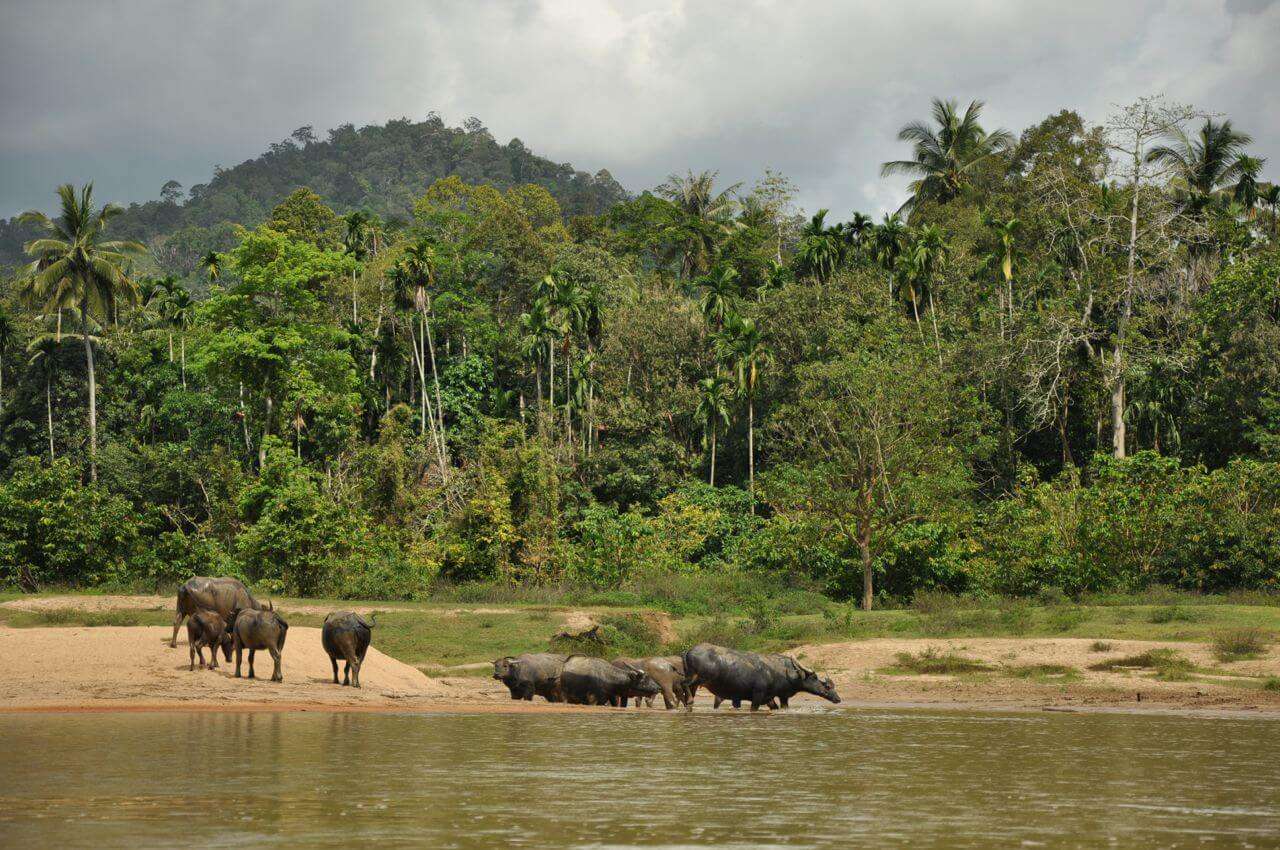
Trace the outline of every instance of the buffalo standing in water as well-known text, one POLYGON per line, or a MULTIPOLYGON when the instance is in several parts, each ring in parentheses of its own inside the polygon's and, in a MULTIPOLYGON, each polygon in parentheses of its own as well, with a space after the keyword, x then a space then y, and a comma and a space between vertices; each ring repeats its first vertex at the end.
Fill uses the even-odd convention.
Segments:
POLYGON ((687 676, 719 698, 736 702, 749 701, 754 711, 776 699, 785 707, 795 693, 808 692, 837 704, 841 701, 830 678, 820 676, 793 659, 780 655, 766 656, 703 643, 697 645, 683 654, 687 676))
POLYGON ((263 649, 270 653, 274 662, 272 681, 283 682, 281 656, 288 628, 287 622, 269 605, 268 610, 238 609, 234 611, 228 630, 232 637, 236 658, 236 668, 235 677, 241 677, 242 650, 249 649, 249 678, 255 678, 254 663, 256 650, 263 649))
POLYGON ((189 670, 195 670, 197 657, 201 668, 206 667, 203 656, 203 648, 208 647, 210 651, 209 669, 218 669, 217 655, 220 647, 223 651, 226 661, 230 663, 233 644, 232 636, 227 632, 224 620, 216 613, 209 611, 199 611, 191 615, 187 623, 190 663, 189 670))
POLYGON ((176 647, 176 638, 183 619, 202 610, 215 612, 225 621, 230 622, 234 609, 250 609, 259 610, 263 607, 238 579, 223 577, 193 577, 183 584, 177 592, 176 614, 170 644, 171 648, 176 647))
POLYGON ((371 631, 376 623, 376 614, 371 622, 367 621, 355 612, 331 612, 324 621, 322 631, 322 646, 331 659, 334 684, 338 684, 338 658, 346 660, 342 684, 360 688, 359 672, 371 640, 371 631))
POLYGON ((657 687, 642 670, 628 665, 617 666, 603 659, 587 656, 575 655, 568 658, 560 675, 561 687, 566 702, 577 704, 626 706, 625 700, 634 693, 638 692, 640 696, 658 693, 657 687))
POLYGON ((561 673, 568 656, 549 653, 527 653, 516 657, 508 656, 495 661, 493 678, 503 682, 508 688, 512 699, 531 701, 536 694, 551 702, 563 702, 560 685, 561 673))
MULTIPOLYGON (((661 692, 666 710, 670 710, 689 701, 688 692, 685 686, 685 678, 682 671, 678 671, 668 659, 660 657, 649 658, 620 658, 613 661, 613 665, 622 669, 633 668, 643 670, 647 677, 628 696, 636 699, 637 707, 642 699, 648 707, 652 707, 655 697, 661 692)), ((624 698, 623 707, 627 704, 624 698)))

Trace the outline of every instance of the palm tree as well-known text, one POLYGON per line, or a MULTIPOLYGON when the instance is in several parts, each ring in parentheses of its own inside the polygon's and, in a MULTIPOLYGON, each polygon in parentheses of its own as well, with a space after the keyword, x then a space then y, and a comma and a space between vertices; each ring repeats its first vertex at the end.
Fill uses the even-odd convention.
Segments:
POLYGON ((949 246, 941 229, 931 224, 923 227, 919 230, 911 247, 909 258, 911 273, 909 277, 913 309, 919 331, 919 316, 916 302, 918 297, 917 284, 924 290, 929 302, 929 310, 935 338, 939 366, 942 367, 940 342, 935 303, 933 278, 949 254, 949 246))
POLYGON ((978 122, 985 104, 980 100, 972 100, 962 116, 959 112, 957 101, 934 98, 932 102, 932 114, 936 127, 923 122, 911 122, 900 129, 897 139, 913 144, 913 158, 882 163, 881 175, 905 174, 915 177, 909 187, 913 195, 899 208, 899 213, 914 210, 923 200, 946 202, 958 196, 979 166, 990 158, 1007 150, 1014 140, 1008 131, 1001 129, 988 133, 978 122))
POLYGON ((552 352, 556 336, 550 320, 547 301, 540 298, 534 302, 529 312, 523 313, 519 319, 521 334, 520 343, 522 356, 532 361, 534 366, 537 399, 540 411, 542 404, 542 352, 552 352))
POLYGON ((1170 136, 1170 144, 1154 146, 1146 155, 1146 162, 1164 165, 1172 169, 1179 190, 1185 194, 1187 208, 1194 212, 1200 212, 1217 196, 1221 196, 1236 183, 1241 176, 1243 149, 1252 142, 1252 136, 1234 129, 1230 120, 1218 123, 1209 118, 1193 139, 1179 128, 1170 136))
POLYGON ((698 283, 703 292, 698 305, 703 315, 717 333, 723 328, 726 316, 732 312, 734 302, 739 292, 738 272, 732 266, 724 265, 714 272, 699 278, 698 283))
POLYGON ((714 487, 718 427, 722 424, 727 427, 729 422, 732 385, 728 378, 718 376, 703 378, 699 383, 699 403, 695 414, 698 421, 704 425, 704 448, 709 447, 710 453, 709 484, 714 487))
POLYGON ((770 360, 770 353, 765 343, 763 335, 753 319, 731 316, 727 322, 717 346, 722 359, 729 362, 737 372, 737 386, 746 397, 748 405, 748 446, 749 490, 751 501, 751 511, 754 515, 754 401, 760 369, 770 360))
POLYGON ((889 295, 893 297, 895 290, 895 275, 898 268, 898 260, 909 238, 909 231, 898 215, 885 215, 882 223, 874 228, 871 239, 871 245, 874 259, 887 274, 889 295))
POLYGON ((1265 158, 1243 155, 1238 158, 1239 178, 1232 190, 1232 198, 1245 208, 1246 216, 1251 220, 1256 217, 1256 209, 1259 200, 1261 187, 1258 178, 1266 162, 1265 158))
POLYGON ((826 225, 825 220, 828 210, 820 209, 811 219, 802 232, 800 242, 796 251, 796 263, 800 274, 812 277, 817 283, 825 283, 835 272, 844 260, 846 241, 840 225, 826 225))
POLYGON ((718 241, 735 227, 734 214, 738 205, 732 194, 742 185, 737 183, 718 193, 713 189, 718 172, 706 171, 696 175, 689 170, 685 178, 673 173, 657 190, 658 194, 672 202, 686 218, 685 226, 679 229, 677 239, 681 244, 681 276, 687 280, 710 267, 718 249, 718 241))
POLYGON ((48 443, 51 462, 55 457, 52 406, 52 382, 57 366, 56 359, 61 343, 56 332, 54 333, 44 333, 37 336, 28 344, 27 351, 31 356, 29 362, 31 366, 39 368, 43 371, 46 387, 46 403, 48 443))
POLYGON ((1263 204, 1270 207, 1271 211, 1271 234, 1273 241, 1277 238, 1278 233, 1277 228, 1277 207, 1280 206, 1280 184, 1269 184, 1260 190, 1259 195, 1259 201, 1263 204))
POLYGON ((216 252, 210 249, 200 260, 200 265, 205 271, 210 284, 220 279, 222 270, 222 261, 220 255, 216 252))
POLYGON ((1021 226, 1021 221, 1014 216, 1003 222, 993 217, 987 217, 984 222, 994 230, 1000 246, 998 257, 1004 279, 1007 298, 1007 310, 1010 323, 1013 318, 1013 255, 1016 235, 1021 226))
MULTIPOLYGON (((369 215, 362 211, 353 211, 343 218, 346 225, 346 232, 344 240, 344 250, 360 264, 367 256, 371 230, 371 220, 369 215)), ((351 272, 352 297, 352 322, 358 323, 356 272, 354 265, 351 272)))
POLYGON ((867 239, 874 231, 875 225, 870 217, 860 212, 854 212, 850 220, 841 226, 841 232, 848 247, 857 253, 862 250, 867 239))
POLYGON ((66 291, 79 306, 88 382, 91 480, 96 481, 97 435, 96 374, 89 324, 95 312, 105 322, 115 315, 115 306, 121 300, 133 300, 137 289, 124 270, 129 254, 145 252, 145 246, 135 241, 104 239, 109 222, 124 209, 109 203, 96 210, 93 205, 92 186, 90 182, 82 188, 78 196, 72 184, 64 184, 57 189, 61 204, 61 215, 53 220, 37 210, 21 215, 22 222, 35 224, 46 232, 46 236, 29 241, 23 249, 34 258, 30 270, 34 290, 50 293, 49 308, 61 309, 61 300, 56 291, 66 285, 66 291))
POLYGON ((180 361, 181 377, 183 388, 187 389, 187 383, 185 369, 185 334, 190 328, 194 317, 195 305, 186 289, 177 285, 166 300, 164 309, 170 328, 176 328, 179 334, 180 350, 180 361))
POLYGON ((561 343, 565 372, 565 391, 564 412, 566 433, 572 440, 571 417, 571 353, 574 337, 585 332, 589 311, 587 293, 583 287, 567 275, 553 276, 554 284, 550 302, 552 318, 561 343))

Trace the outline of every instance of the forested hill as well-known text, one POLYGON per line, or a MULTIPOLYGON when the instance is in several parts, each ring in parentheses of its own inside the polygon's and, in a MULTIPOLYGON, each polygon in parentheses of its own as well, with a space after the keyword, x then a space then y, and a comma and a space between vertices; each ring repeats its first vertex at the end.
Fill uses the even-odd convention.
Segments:
MULTIPOLYGON (((364 208, 386 219, 407 216, 414 202, 435 180, 454 174, 466 182, 491 184, 501 188, 532 183, 547 187, 567 216, 602 213, 627 195, 606 169, 592 175, 533 154, 518 138, 500 145, 477 119, 471 118, 460 128, 447 127, 434 113, 421 123, 400 119, 358 129, 348 123, 329 131, 327 140, 317 140, 311 127, 302 127, 258 157, 226 170, 218 166, 211 181, 186 188, 172 181, 164 186, 161 199, 134 205, 113 226, 114 234, 146 242, 163 271, 184 275, 193 270, 199 257, 209 250, 227 250, 235 245, 234 224, 253 226, 268 218, 273 208, 297 187, 309 187, 340 213, 364 208)), ((0 267, 11 267, 23 262, 22 245, 34 235, 34 230, 14 220, 0 220, 0 267)))

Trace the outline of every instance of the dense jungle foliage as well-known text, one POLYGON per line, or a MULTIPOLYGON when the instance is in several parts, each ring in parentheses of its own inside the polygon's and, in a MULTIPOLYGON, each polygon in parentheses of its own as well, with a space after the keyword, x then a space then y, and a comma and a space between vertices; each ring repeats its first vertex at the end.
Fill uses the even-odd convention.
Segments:
POLYGON ((58 217, 24 217, 27 261, 5 282, 0 330, 0 583, 32 588, 49 584, 165 586, 191 574, 239 574, 272 593, 401 598, 424 596, 445 582, 639 589, 735 576, 732 586, 806 587, 869 604, 931 590, 978 594, 1081 593, 1169 585, 1193 590, 1274 589, 1280 579, 1280 265, 1276 186, 1260 181, 1263 163, 1234 124, 1153 97, 1119 110, 1099 127, 1066 110, 1016 135, 981 127, 981 104, 934 103, 931 117, 902 128, 903 158, 883 170, 912 176, 911 199, 896 216, 801 214, 788 179, 768 171, 755 185, 716 186, 714 172, 675 175, 654 190, 629 198, 604 174, 590 179, 481 134, 433 124, 335 130, 327 144, 304 139, 216 177, 182 206, 171 200, 123 211, 63 186, 58 217), (214 228, 184 244, 201 247, 199 260, 173 260, 182 232, 214 228), (304 172, 314 184, 266 207, 304 172))

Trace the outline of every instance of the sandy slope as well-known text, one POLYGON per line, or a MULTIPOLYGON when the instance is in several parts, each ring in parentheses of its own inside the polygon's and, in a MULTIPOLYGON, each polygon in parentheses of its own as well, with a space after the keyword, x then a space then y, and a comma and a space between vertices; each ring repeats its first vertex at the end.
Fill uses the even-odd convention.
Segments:
MULTIPOLYGON (((234 664, 220 660, 221 668, 188 670, 189 656, 183 633, 175 650, 167 647, 168 627, 125 627, 0 629, 0 658, 4 659, 5 675, 0 678, 0 707, 89 705, 99 703, 202 704, 269 703, 355 705, 383 705, 442 698, 449 690, 416 669, 370 648, 362 670, 362 690, 333 686, 331 665, 321 646, 320 629, 295 626, 289 630, 283 657, 284 683, 269 682, 273 664, 268 653, 259 653, 255 666, 258 680, 234 679, 234 664)), ((242 672, 248 674, 247 653, 242 672)))

